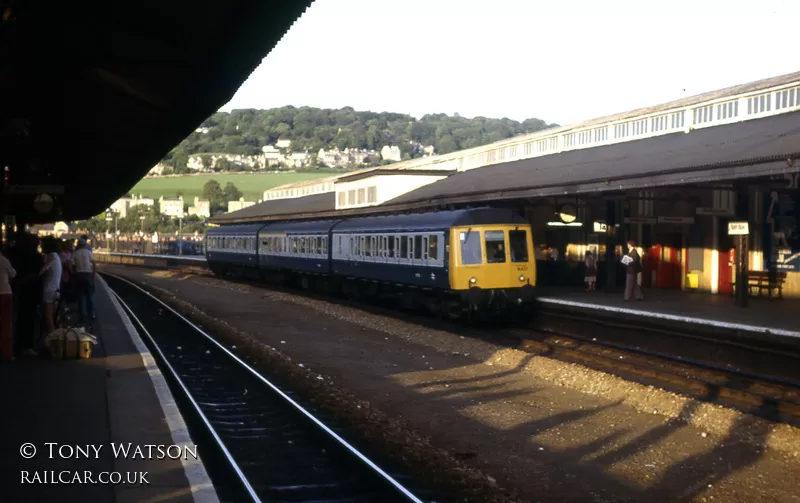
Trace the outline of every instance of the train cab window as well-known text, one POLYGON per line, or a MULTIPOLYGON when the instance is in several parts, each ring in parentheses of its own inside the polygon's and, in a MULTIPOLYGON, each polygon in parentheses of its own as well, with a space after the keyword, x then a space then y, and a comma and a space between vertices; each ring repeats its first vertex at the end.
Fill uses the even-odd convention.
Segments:
POLYGON ((487 262, 490 263, 502 263, 506 262, 506 254, 504 232, 495 230, 496 231, 485 231, 485 243, 487 262))
POLYGON ((430 235, 428 239, 428 259, 434 261, 438 260, 438 252, 439 254, 438 245, 438 236, 434 235, 430 235))
POLYGON ((509 232, 509 245, 511 256, 511 262, 528 262, 527 237, 527 232, 523 230, 514 230, 509 232))
POLYGON ((423 242, 423 238, 420 236, 416 236, 414 239, 414 253, 413 258, 416 259, 422 259, 423 242))
POLYGON ((467 232, 461 232, 459 237, 461 248, 461 260, 462 264, 467 265, 482 264, 480 233, 476 231, 469 231, 467 232))

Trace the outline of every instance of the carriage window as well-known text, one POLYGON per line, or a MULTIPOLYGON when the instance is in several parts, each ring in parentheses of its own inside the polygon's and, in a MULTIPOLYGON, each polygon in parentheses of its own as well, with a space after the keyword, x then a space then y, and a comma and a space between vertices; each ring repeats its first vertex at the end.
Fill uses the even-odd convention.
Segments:
POLYGON ((327 247, 328 239, 327 237, 322 237, 321 240, 321 252, 323 255, 327 255, 328 251, 327 247))
POLYGON ((504 232, 495 230, 496 231, 485 231, 485 241, 486 255, 488 263, 502 263, 506 262, 506 254, 504 232))
POLYGON ((298 251, 298 239, 294 237, 292 238, 291 239, 291 253, 297 253, 298 251))
POLYGON ((423 240, 421 236, 416 236, 414 239, 414 258, 417 259, 422 259, 423 240))
POLYGON ((400 247, 400 249, 399 258, 404 259, 408 257, 408 253, 409 247, 408 248, 409 240, 404 236, 400 238, 401 249, 400 247))
POLYGON ((438 236, 434 235, 429 235, 428 258, 430 260, 438 260, 438 236))
POLYGON ((467 265, 478 264, 482 263, 480 240, 480 233, 476 231, 460 232, 461 256, 461 260, 462 264, 467 265))
POLYGON ((388 250, 387 256, 391 258, 395 258, 395 243, 398 238, 397 238, 393 236, 388 238, 388 250))
POLYGON ((527 231, 515 230, 509 232, 509 243, 512 262, 528 262, 527 237, 527 231))

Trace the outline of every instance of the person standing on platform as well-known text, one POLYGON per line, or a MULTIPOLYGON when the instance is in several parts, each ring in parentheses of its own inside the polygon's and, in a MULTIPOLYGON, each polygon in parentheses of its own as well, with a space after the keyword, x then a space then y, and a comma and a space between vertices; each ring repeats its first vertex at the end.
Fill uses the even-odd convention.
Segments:
POLYGON ((92 251, 92 247, 88 237, 88 235, 81 235, 79 240, 83 240, 86 244, 86 249, 90 252, 92 251))
POLYGON ((62 265, 61 260, 58 254, 58 245, 56 240, 52 239, 43 240, 42 247, 45 257, 45 262, 40 271, 40 275, 43 275, 42 301, 43 305, 43 312, 48 334, 52 333, 56 328, 56 307, 58 299, 62 276, 62 265))
POLYGON ((39 241, 38 236, 22 232, 18 234, 13 256, 13 260, 18 274, 13 285, 16 313, 14 330, 15 350, 16 355, 33 356, 39 356, 34 348, 35 344, 35 324, 37 308, 41 300, 41 284, 39 272, 42 266, 43 260, 37 249, 39 241))
POLYGON ((74 265, 76 286, 82 322, 88 319, 95 320, 96 317, 93 300, 93 296, 95 287, 96 265, 92 252, 89 249, 86 241, 82 238, 78 242, 78 247, 72 256, 72 261, 74 265))
POLYGON ((635 296, 636 300, 643 300, 643 294, 641 288, 638 283, 638 275, 642 270, 641 259, 636 249, 634 241, 628 241, 628 253, 623 257, 622 262, 626 268, 626 284, 624 298, 626 301, 630 300, 631 296, 635 296))
POLYGON ((16 272, 9 261, 4 254, 0 251, 0 360, 6 361, 13 360, 13 328, 12 324, 13 312, 13 300, 10 280, 16 276, 16 272))
POLYGON ((587 283, 587 287, 586 291, 591 292, 595 291, 596 283, 597 270, 595 257, 591 251, 587 251, 585 255, 585 282, 587 283))

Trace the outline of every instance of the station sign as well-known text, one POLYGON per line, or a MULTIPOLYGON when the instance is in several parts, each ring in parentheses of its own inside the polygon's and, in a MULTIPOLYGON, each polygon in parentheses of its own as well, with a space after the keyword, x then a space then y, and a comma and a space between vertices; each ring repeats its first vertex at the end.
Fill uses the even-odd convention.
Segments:
POLYGON ((598 233, 606 233, 607 231, 607 224, 603 222, 599 222, 595 221, 594 223, 593 221, 593 232, 598 233))
POLYGON ((746 222, 728 222, 728 235, 749 235, 749 223, 745 221, 746 222))
POLYGON ((708 216, 734 216, 734 208, 723 208, 703 207, 699 207, 695 209, 697 215, 708 216))
POLYGON ((658 217, 658 223, 669 224, 694 224, 695 220, 694 217, 658 217))

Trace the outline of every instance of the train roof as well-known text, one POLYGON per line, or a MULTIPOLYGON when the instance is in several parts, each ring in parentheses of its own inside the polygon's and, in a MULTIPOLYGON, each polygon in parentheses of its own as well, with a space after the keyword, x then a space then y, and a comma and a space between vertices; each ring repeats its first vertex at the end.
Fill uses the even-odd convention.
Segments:
POLYGON ((424 213, 357 218, 345 220, 334 227, 333 232, 384 231, 446 230, 454 226, 484 225, 499 224, 529 224, 528 220, 517 214, 513 209, 493 208, 473 208, 456 210, 424 213))
POLYGON ((222 225, 217 227, 213 227, 208 230, 206 234, 209 235, 230 235, 251 234, 255 235, 266 224, 260 223, 256 224, 228 225, 222 225))
POLYGON ((266 233, 318 233, 326 233, 330 231, 331 227, 341 220, 335 220, 298 221, 273 222, 269 223, 263 226, 261 232, 266 233))

